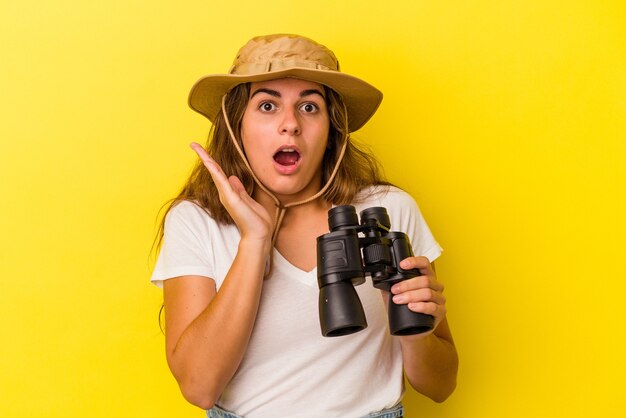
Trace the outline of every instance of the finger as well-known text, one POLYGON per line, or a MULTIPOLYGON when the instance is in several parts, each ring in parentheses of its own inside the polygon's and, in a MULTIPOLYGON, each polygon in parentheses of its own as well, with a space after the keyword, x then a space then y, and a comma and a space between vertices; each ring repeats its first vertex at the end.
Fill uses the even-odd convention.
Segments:
POLYGON ((208 170, 220 194, 225 193, 231 192, 232 188, 225 174, 217 162, 211 158, 204 148, 199 144, 194 142, 189 145, 196 153, 200 158, 203 163, 208 170))
POLYGON ((213 161, 212 159, 204 148, 199 144, 195 142, 191 142, 190 147, 193 149, 203 162, 209 162, 213 161))
POLYGON ((228 179, 229 182, 234 191, 235 191, 240 194, 242 193, 242 192, 247 194, 247 192, 241 181, 238 177, 234 176, 230 176, 228 179))
POLYGON ((410 269, 419 269, 421 273, 425 275, 433 272, 432 267, 430 262, 427 257, 421 256, 417 256, 415 257, 409 257, 405 259, 400 262, 400 267, 407 270, 410 269))
POLYGON ((254 206, 258 204, 248 193, 243 184, 239 178, 235 176, 229 176, 228 181, 232 189, 242 200, 250 205, 254 206))
POLYGON ((241 200, 250 206, 254 208, 259 204, 249 195, 241 181, 238 177, 234 176, 230 176, 228 179, 228 183, 229 183, 233 191, 238 195, 241 200))
POLYGON ((250 196, 239 178, 235 176, 230 176, 228 180, 234 192, 237 193, 243 203, 244 203, 257 213, 262 218, 267 222, 271 222, 271 218, 267 210, 250 196))
POLYGON ((425 288, 431 289, 438 292, 443 292, 444 288, 444 284, 436 280, 436 277, 423 275, 424 276, 419 276, 409 279, 404 280, 393 285, 391 289, 391 294, 398 294, 413 290, 425 288))
POLYGON ((221 175, 225 175, 218 163, 210 157, 210 156, 203 147, 199 144, 194 142, 189 145, 196 153, 204 164, 206 168, 210 170, 210 173, 214 171, 220 173, 221 175))
POLYGON ((414 290, 401 293, 393 296, 393 301, 397 304, 402 304, 422 302, 431 302, 435 303, 439 305, 445 305, 446 301, 446 297, 441 293, 430 288, 421 288, 423 289, 414 290))
POLYGON ((433 316, 437 318, 442 318, 446 315, 447 311, 445 305, 440 305, 430 302, 416 302, 414 303, 410 303, 407 305, 409 309, 414 312, 427 314, 433 316))

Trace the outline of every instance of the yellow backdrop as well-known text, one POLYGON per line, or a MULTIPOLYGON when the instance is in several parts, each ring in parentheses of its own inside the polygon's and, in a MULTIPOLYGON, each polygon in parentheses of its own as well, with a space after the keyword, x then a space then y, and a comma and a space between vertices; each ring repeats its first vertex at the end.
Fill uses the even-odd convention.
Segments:
POLYGON ((339 56, 344 70, 367 79, 386 93, 378 115, 355 137, 370 144, 386 167, 388 177, 414 194, 445 251, 437 266, 440 278, 447 285, 450 319, 461 358, 458 390, 441 406, 411 392, 406 396, 407 417, 617 417, 626 412, 623 392, 626 270, 623 253, 626 249, 626 4, 622 1, 397 1, 234 2, 119 0, 104 1, 0 1, 0 141, 0 317, 2 321, 0 351, 0 417, 202 417, 202 411, 186 404, 167 368, 157 319, 162 293, 148 283, 151 261, 149 256, 158 208, 179 189, 196 157, 186 145, 207 135, 209 123, 186 106, 188 88, 201 74, 226 71, 237 48, 253 35, 277 32, 299 32, 330 46, 339 56))

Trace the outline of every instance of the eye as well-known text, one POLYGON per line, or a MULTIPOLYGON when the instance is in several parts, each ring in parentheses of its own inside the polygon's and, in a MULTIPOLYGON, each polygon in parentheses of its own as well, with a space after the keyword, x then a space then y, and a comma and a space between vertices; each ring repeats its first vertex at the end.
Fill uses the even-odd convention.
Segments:
POLYGON ((264 112, 271 112, 275 110, 276 110, 276 106, 274 103, 268 102, 263 102, 259 105, 259 109, 264 112))
POLYGON ((304 103, 300 106, 300 110, 304 112, 305 113, 314 113, 318 111, 320 109, 319 108, 315 103, 307 102, 308 103, 304 103))

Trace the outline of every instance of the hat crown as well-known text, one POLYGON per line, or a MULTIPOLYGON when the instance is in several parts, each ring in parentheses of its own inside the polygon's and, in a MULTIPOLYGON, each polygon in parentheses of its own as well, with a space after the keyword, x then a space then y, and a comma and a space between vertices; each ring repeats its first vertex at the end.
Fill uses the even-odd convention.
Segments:
POLYGON ((189 105, 213 122, 222 108, 222 101, 229 91, 239 84, 246 83, 260 82, 289 77, 315 82, 333 89, 342 98, 347 111, 349 132, 356 131, 368 121, 375 112, 382 100, 382 93, 373 86, 360 79, 340 71, 339 63, 334 53, 323 45, 303 36, 288 34, 278 34, 256 37, 246 43, 239 51, 228 74, 219 74, 207 75, 196 82, 189 95, 189 105))
POLYGON ((308 38, 297 35, 285 34, 261 36, 252 39, 240 49, 229 72, 230 74, 247 75, 266 73, 294 68, 307 68, 330 71, 339 71, 339 63, 333 52, 324 46, 308 38))

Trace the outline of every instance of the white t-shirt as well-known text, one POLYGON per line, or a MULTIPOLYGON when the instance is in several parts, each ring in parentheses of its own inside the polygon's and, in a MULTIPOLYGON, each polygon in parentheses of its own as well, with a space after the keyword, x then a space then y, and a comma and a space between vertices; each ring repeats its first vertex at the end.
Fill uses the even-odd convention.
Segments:
MULTIPOLYGON (((356 288, 367 318, 368 328, 354 334, 338 337, 322 337, 318 314, 318 299, 317 268, 307 273, 292 265, 274 248, 272 275, 263 284, 260 306, 253 332, 242 363, 217 402, 220 407, 247 418, 264 417, 358 417, 393 406, 400 401, 403 391, 402 358, 398 339, 389 334, 387 314, 380 291, 372 286, 370 279, 356 288)), ((151 279, 159 287, 165 279, 186 275, 198 275, 215 279, 218 291, 235 257, 240 236, 236 226, 217 224, 202 208, 185 200, 171 209, 166 218, 163 245, 151 279)), ((357 212, 373 206, 382 206, 387 209, 391 222, 391 230, 405 232, 410 238, 414 254, 424 256, 433 262, 441 253, 441 248, 433 237, 414 200, 406 193, 396 188, 379 186, 379 191, 364 202, 355 205, 357 212)))

